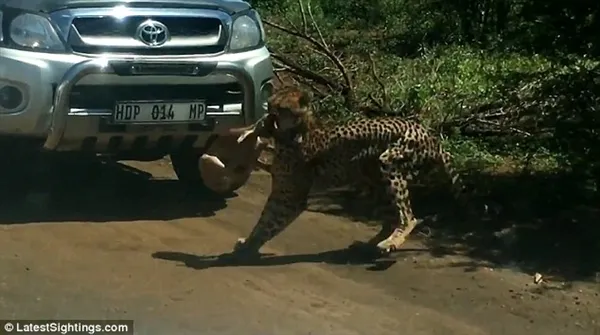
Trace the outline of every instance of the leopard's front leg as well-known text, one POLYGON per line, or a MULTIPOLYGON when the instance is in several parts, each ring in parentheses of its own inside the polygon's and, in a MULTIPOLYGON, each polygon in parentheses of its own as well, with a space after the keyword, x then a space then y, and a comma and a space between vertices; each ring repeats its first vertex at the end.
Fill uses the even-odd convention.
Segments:
POLYGON ((297 180, 286 185, 276 185, 274 180, 273 190, 268 199, 257 223, 247 238, 239 238, 235 244, 233 254, 241 256, 258 256, 261 247, 283 231, 306 209, 309 189, 306 184, 300 185, 297 180))

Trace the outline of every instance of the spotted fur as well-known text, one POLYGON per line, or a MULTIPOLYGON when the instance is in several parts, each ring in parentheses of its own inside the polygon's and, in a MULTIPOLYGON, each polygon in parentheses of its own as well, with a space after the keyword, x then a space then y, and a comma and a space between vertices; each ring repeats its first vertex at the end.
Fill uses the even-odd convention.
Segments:
POLYGON ((395 117, 359 118, 340 124, 324 126, 315 119, 310 108, 311 95, 295 87, 287 87, 275 92, 269 100, 269 113, 254 127, 257 134, 274 138, 275 145, 274 161, 271 167, 272 189, 258 222, 248 237, 239 239, 234 249, 235 253, 257 254, 261 247, 284 230, 306 209, 309 192, 314 184, 333 186, 340 186, 363 178, 374 187, 384 190, 397 210, 398 220, 384 224, 380 232, 368 242, 383 252, 389 252, 400 247, 418 222, 413 214, 407 183, 426 166, 434 165, 442 168, 450 178, 456 196, 460 196, 463 189, 458 175, 451 166, 449 154, 443 150, 438 139, 419 123, 395 117))

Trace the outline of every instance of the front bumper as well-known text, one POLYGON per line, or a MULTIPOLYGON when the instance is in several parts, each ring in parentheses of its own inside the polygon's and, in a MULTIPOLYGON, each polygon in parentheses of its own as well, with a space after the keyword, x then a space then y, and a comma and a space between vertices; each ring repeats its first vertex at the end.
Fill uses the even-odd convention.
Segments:
POLYGON ((236 54, 227 54, 211 57, 121 58, 90 58, 78 55, 59 55, 0 49, 0 83, 11 84, 23 89, 26 102, 21 110, 0 114, 0 134, 21 136, 42 139, 44 149, 66 151, 91 150, 99 153, 150 150, 154 149, 166 152, 182 145, 200 148, 212 133, 253 123, 265 113, 265 98, 270 88, 270 80, 273 74, 269 53, 265 48, 236 54), (72 101, 74 91, 82 87, 102 88, 107 86, 128 88, 137 87, 137 92, 153 85, 178 87, 188 85, 205 85, 200 88, 234 83, 241 88, 241 101, 237 104, 218 103, 214 106, 207 106, 207 116, 205 124, 164 124, 115 126, 110 124, 112 109, 97 109, 73 108, 72 101), (157 65, 182 68, 194 67, 196 71, 187 74, 163 72, 147 74, 139 70, 157 65))

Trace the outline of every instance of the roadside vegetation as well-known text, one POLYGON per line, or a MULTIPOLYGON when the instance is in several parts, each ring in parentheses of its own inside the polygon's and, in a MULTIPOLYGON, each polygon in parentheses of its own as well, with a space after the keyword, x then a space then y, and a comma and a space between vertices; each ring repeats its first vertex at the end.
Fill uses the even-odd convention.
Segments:
POLYGON ((364 112, 369 105, 369 115, 394 113, 420 120, 440 133, 463 173, 489 208, 490 219, 476 226, 463 224, 431 224, 432 242, 441 247, 460 242, 469 254, 483 261, 515 264, 530 271, 555 272, 563 277, 600 280, 600 200, 598 189, 600 185, 600 3, 595 1, 499 0, 470 1, 460 0, 258 0, 254 2, 265 21, 268 43, 281 81, 303 85, 315 92, 318 115, 323 118, 341 120, 364 112))

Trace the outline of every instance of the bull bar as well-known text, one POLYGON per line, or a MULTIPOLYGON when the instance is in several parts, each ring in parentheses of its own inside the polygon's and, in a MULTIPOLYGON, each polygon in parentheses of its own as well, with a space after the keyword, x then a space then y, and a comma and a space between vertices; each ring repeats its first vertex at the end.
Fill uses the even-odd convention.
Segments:
POLYGON ((231 62, 221 62, 197 60, 190 61, 176 60, 162 60, 158 61, 148 60, 116 59, 96 59, 81 62, 70 68, 64 75, 56 89, 51 110, 50 124, 48 134, 43 146, 47 150, 55 150, 59 145, 65 134, 70 106, 70 94, 73 87, 85 76, 95 74, 110 74, 135 76, 148 74, 135 73, 134 68, 145 65, 156 66, 161 64, 191 66, 202 69, 211 69, 209 73, 201 71, 192 74, 170 73, 165 72, 158 74, 153 73, 152 75, 172 75, 203 76, 209 74, 226 74, 235 77, 242 87, 243 95, 242 113, 246 124, 252 124, 257 117, 256 111, 260 110, 255 98, 255 89, 251 75, 244 69, 243 64, 238 64, 231 62), (127 68, 132 70, 127 74, 122 71, 116 71, 115 68, 127 68))

